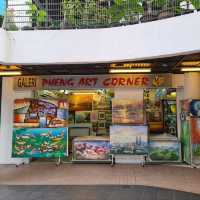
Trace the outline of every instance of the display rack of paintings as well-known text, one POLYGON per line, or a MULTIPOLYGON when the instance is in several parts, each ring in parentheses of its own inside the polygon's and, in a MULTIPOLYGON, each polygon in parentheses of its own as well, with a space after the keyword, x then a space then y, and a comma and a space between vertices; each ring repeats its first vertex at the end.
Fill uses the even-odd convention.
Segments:
POLYGON ((177 123, 176 106, 176 100, 163 100, 164 116, 164 128, 167 133, 172 135, 177 136, 177 123))
POLYGON ((146 155, 148 152, 148 127, 144 125, 135 125, 131 126, 123 125, 112 125, 110 128, 110 133, 111 153, 113 154, 117 154, 136 155, 146 155))
POLYGON ((73 161, 109 161, 110 157, 110 145, 109 138, 107 137, 98 137, 90 136, 88 137, 79 137, 74 139, 73 142, 73 161))
POLYGON ((67 130, 68 122, 68 103, 66 100, 34 99, 16 99, 14 102, 14 123, 13 136, 12 157, 24 157, 47 158, 59 158, 68 155, 68 128, 67 130))
POLYGON ((167 92, 166 89, 145 89, 144 92, 144 106, 146 113, 147 119, 148 125, 149 123, 150 132, 161 132, 163 128, 163 112, 162 103, 161 99, 165 96, 167 92))
POLYGON ((143 105, 143 101, 131 99, 113 99, 112 102, 112 123, 115 124, 144 124, 144 116, 143 105))

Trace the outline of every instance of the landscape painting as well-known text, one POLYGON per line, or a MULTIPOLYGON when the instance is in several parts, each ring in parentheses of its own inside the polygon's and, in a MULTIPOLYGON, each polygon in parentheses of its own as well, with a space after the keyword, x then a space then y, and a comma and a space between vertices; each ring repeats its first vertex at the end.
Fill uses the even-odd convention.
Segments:
POLYGON ((122 99, 124 100, 118 99, 113 99, 112 102, 112 123, 115 124, 143 124, 144 122, 143 103, 143 101, 137 101, 133 99, 122 99))
POLYGON ((110 143, 108 139, 93 139, 95 140, 88 139, 90 140, 85 139, 81 139, 79 140, 78 138, 73 140, 73 152, 74 160, 107 160, 109 159, 110 151, 110 143))
POLYGON ((90 113, 92 112, 88 111, 76 111, 75 114, 75 123, 90 123, 90 113))
POLYGON ((91 94, 77 93, 79 94, 72 94, 68 96, 69 106, 70 111, 91 111, 92 109, 92 107, 93 95, 91 94))
POLYGON ((192 141, 192 160, 193 164, 198 165, 200 165, 200 118, 192 118, 190 119, 191 121, 191 125, 192 141))
POLYGON ((63 157, 68 155, 68 129, 66 128, 27 128, 15 128, 13 131, 13 138, 12 153, 12 157, 18 157, 37 158, 56 158, 63 157))
POLYGON ((180 157, 180 146, 178 141, 161 141, 157 140, 159 141, 150 141, 149 146, 149 156, 152 161, 179 161, 180 157))
POLYGON ((123 154, 138 155, 142 155, 147 153, 148 151, 148 128, 149 127, 140 125, 136 126, 115 125, 114 125, 110 127, 110 134, 111 152, 114 154, 123 154))
POLYGON ((68 102, 65 100, 54 100, 40 99, 42 100, 36 99, 16 99, 14 102, 14 127, 17 128, 48 128, 61 127, 65 127, 67 126, 68 114, 68 102))

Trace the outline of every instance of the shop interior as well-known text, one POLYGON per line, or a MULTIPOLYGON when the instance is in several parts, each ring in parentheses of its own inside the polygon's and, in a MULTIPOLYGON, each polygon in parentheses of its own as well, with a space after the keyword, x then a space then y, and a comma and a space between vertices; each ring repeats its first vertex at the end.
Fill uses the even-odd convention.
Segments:
MULTIPOLYGON (((36 156, 31 156, 32 161, 48 161, 56 157, 60 157, 65 161, 105 161, 110 159, 110 137, 111 133, 122 130, 121 135, 125 135, 133 130, 126 129, 132 126, 143 128, 139 131, 147 132, 145 145, 150 149, 150 160, 153 161, 171 162, 180 160, 179 147, 179 140, 177 132, 176 88, 150 88, 148 89, 141 89, 143 96, 139 101, 125 97, 122 99, 115 98, 115 91, 112 89, 86 90, 35 90, 33 99, 21 99, 15 100, 14 121, 15 134, 13 141, 13 157, 29 157, 30 151, 36 156), (58 135, 50 130, 52 128, 61 128, 63 127, 67 128, 66 133, 64 129, 59 131, 63 134, 58 135), (31 137, 27 138, 31 128, 37 128, 33 132, 31 137), (23 134, 20 128, 26 128, 23 134), (50 139, 54 142, 49 147, 50 139), (38 134, 40 134, 40 138, 36 139, 38 134), (52 107, 53 103, 57 106, 52 107)), ((129 144, 124 146, 120 144, 117 148, 113 148, 113 153, 124 154, 133 154, 135 148, 135 154, 141 154, 145 150, 141 147, 143 144, 143 138, 137 136, 135 140, 136 146, 141 146, 137 148, 129 144)))

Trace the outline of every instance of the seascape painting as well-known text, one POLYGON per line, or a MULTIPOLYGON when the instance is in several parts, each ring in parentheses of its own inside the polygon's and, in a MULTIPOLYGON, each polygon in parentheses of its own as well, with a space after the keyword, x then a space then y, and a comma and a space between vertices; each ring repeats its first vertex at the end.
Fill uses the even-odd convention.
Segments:
POLYGON ((15 128, 13 131, 13 138, 12 153, 12 157, 17 157, 38 158, 54 158, 63 157, 68 155, 68 129, 66 128, 31 128, 33 129, 27 128, 15 128))
POLYGON ((93 95, 91 94, 77 93, 79 94, 72 94, 68 96, 69 106, 70 111, 91 111, 92 109, 92 107, 93 95))
POLYGON ((148 128, 149 127, 140 125, 136 126, 115 125, 111 126, 110 127, 110 134, 111 152, 114 154, 123 154, 138 155, 142 155, 147 153, 148 151, 148 128))
POLYGON ((115 124, 143 124, 144 122, 143 103, 143 101, 137 101, 133 99, 113 99, 112 102, 112 123, 115 124))

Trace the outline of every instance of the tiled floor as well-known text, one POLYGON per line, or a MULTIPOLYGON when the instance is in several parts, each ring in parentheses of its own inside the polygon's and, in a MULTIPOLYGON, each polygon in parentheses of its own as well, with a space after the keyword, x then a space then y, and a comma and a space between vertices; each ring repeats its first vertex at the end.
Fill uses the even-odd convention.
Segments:
POLYGON ((163 189, 153 187, 139 186, 0 186, 0 200, 43 200, 200 200, 200 195, 177 191, 173 190, 163 189))
POLYGON ((152 186, 164 188, 174 189, 183 191, 196 193, 200 194, 200 169, 194 169, 186 167, 175 166, 165 165, 148 165, 144 167, 137 165, 116 165, 112 168, 110 165, 102 164, 64 164, 59 166, 55 166, 55 164, 35 163, 29 165, 24 165, 16 168, 15 166, 11 165, 4 166, 0 166, 0 185, 139 185, 152 186))

